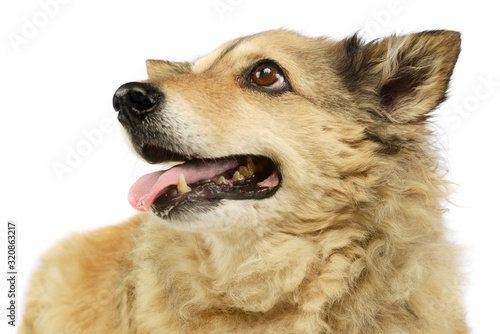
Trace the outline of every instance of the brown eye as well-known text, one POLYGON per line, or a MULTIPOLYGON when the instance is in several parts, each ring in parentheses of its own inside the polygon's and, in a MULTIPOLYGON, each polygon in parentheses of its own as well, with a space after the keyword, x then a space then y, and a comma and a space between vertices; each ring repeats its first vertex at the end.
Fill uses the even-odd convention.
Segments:
POLYGON ((242 78, 242 84, 264 92, 280 94, 287 91, 291 91, 291 88, 283 70, 279 64, 272 60, 262 60, 247 69, 241 78, 242 78))
POLYGON ((275 67, 269 64, 264 64, 259 66, 253 71, 252 75, 252 79, 257 85, 262 86, 270 86, 280 79, 281 75, 275 67))

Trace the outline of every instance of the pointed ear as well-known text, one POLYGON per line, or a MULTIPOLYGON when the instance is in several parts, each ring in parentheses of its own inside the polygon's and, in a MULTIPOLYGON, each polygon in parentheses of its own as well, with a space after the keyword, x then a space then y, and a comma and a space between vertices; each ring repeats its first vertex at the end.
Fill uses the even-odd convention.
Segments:
POLYGON ((173 62, 161 60, 146 60, 147 73, 150 79, 169 75, 190 73, 192 72, 191 67, 191 63, 187 62, 173 62))
POLYGON ((396 123, 409 123, 420 122, 426 119, 426 115, 444 101, 449 81, 460 51, 460 34, 452 31, 438 30, 440 31, 429 31, 403 36, 393 36, 363 45, 356 36, 343 41, 343 60, 340 72, 349 90, 356 95, 356 99, 364 105, 364 109, 369 108, 371 113, 396 123))

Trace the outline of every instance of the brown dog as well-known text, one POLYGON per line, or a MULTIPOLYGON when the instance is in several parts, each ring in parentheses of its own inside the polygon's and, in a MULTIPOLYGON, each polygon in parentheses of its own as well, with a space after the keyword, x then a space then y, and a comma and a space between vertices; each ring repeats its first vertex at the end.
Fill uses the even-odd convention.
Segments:
POLYGON ((122 224, 71 237, 48 252, 32 279, 21 333, 275 333, 468 333, 460 293, 461 279, 457 269, 457 249, 444 238, 441 202, 448 192, 429 140, 428 114, 443 101, 460 48, 460 34, 448 31, 431 31, 387 38, 363 45, 356 36, 337 42, 324 38, 310 38, 279 29, 231 41, 194 63, 147 61, 149 80, 125 84, 117 90, 113 102, 133 149, 149 163, 185 162, 168 170, 145 175, 132 186, 128 201, 143 213, 122 224))

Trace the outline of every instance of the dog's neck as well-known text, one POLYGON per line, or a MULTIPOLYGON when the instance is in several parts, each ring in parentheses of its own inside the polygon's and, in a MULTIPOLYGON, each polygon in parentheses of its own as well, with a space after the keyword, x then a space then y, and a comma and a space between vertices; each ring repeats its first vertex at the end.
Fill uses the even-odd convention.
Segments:
POLYGON ((250 234, 241 231, 241 235, 230 235, 222 233, 193 233, 174 230, 156 222, 150 221, 142 226, 136 240, 133 255, 141 267, 136 269, 136 280, 143 282, 151 281, 151 286, 165 286, 172 296, 168 299, 178 305, 172 305, 173 310, 182 308, 191 312, 202 312, 208 309, 239 309, 245 312, 267 312, 279 304, 289 304, 293 298, 298 298, 297 291, 312 273, 311 268, 317 268, 320 261, 314 240, 266 231, 250 234))
POLYGON ((252 312, 273 313, 276 308, 300 311, 317 311, 332 298, 331 293, 346 293, 348 281, 344 279, 350 275, 350 266, 356 257, 349 258, 333 253, 340 248, 353 247, 352 241, 363 236, 354 232, 341 235, 333 233, 329 236, 327 231, 322 235, 323 243, 318 243, 314 236, 306 237, 264 230, 241 231, 229 233, 194 233, 178 231, 156 222, 150 221, 142 226, 135 243, 136 247, 133 253, 136 263, 141 263, 140 268, 136 268, 136 279, 142 283, 150 281, 152 286, 165 286, 169 294, 172 310, 187 310, 191 313, 202 313, 208 310, 238 310, 244 313, 252 312), (322 280, 322 274, 328 281, 328 291, 323 291, 327 286, 322 280), (300 310, 295 305, 302 305, 300 310))

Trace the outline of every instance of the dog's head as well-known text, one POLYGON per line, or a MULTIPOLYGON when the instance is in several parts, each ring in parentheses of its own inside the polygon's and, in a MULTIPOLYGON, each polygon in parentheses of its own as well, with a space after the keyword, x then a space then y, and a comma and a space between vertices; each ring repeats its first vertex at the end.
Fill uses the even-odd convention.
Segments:
POLYGON ((194 230, 214 230, 236 227, 278 226, 296 231, 321 229, 341 221, 351 220, 380 211, 385 200, 408 192, 418 179, 412 168, 433 169, 427 159, 426 120, 430 111, 443 101, 460 46, 459 33, 445 31, 433 31, 403 36, 395 36, 363 45, 356 36, 337 42, 324 38, 308 38, 283 29, 242 38, 226 43, 208 55, 192 63, 179 63, 157 60, 147 60, 148 80, 122 85, 115 94, 113 102, 133 149, 149 163, 184 162, 168 170, 145 175, 133 185, 129 195, 129 202, 140 211, 150 210, 165 223, 178 228, 194 230), (394 192, 385 186, 391 178, 410 182, 393 182, 394 192))

